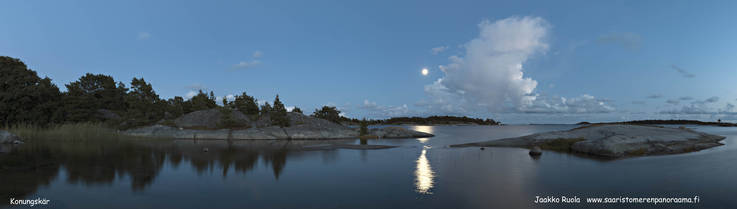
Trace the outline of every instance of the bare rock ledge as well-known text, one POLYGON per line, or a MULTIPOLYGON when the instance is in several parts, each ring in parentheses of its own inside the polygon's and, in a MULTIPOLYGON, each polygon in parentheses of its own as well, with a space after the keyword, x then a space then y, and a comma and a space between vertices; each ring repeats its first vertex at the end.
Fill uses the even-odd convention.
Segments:
POLYGON ((523 147, 527 148, 538 146, 543 149, 576 152, 599 156, 616 158, 621 157, 686 153, 723 145, 720 141, 726 137, 694 131, 686 128, 669 128, 653 126, 635 125, 592 125, 563 131, 546 132, 519 137, 464 144, 452 145, 450 147, 465 147, 474 146, 485 147, 489 146, 508 147, 523 147))
MULTIPOLYGON (((233 110, 232 116, 238 124, 242 124, 241 128, 235 129, 215 129, 222 116, 221 111, 214 109, 197 111, 183 115, 175 120, 173 126, 162 124, 142 127, 123 131, 123 134, 132 136, 183 139, 215 139, 256 140, 291 139, 347 139, 360 137, 358 129, 349 127, 322 119, 291 112, 287 114, 291 124, 289 127, 272 126, 268 115, 252 120, 238 112, 233 110)), ((377 138, 418 138, 431 137, 435 135, 397 127, 387 127, 383 128, 370 129, 368 134, 377 138)))

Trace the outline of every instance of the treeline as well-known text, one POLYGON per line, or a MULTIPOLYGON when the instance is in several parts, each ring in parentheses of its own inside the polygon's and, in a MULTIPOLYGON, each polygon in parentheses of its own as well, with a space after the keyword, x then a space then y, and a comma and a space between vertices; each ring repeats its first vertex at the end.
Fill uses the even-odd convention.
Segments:
MULTIPOLYGON (((125 129, 169 121, 191 112, 216 108, 227 114, 221 118, 224 128, 242 124, 235 124, 230 115, 230 111, 238 111, 254 119, 267 115, 272 124, 284 127, 291 125, 285 106, 277 95, 272 104, 266 102, 259 106, 257 99, 244 93, 236 96, 232 102, 223 97, 222 105, 218 105, 214 92, 199 91, 196 95, 189 99, 178 96, 168 99, 162 99, 144 78, 133 78, 128 86, 108 75, 88 73, 75 81, 65 84, 67 91, 62 92, 48 77, 40 78, 35 71, 29 69, 20 59, 0 55, 0 128, 19 124, 45 126, 52 124, 77 123, 91 122, 96 123, 105 123, 116 128, 125 129)), ((336 107, 324 106, 313 112, 311 116, 338 123, 361 124, 399 124, 403 123, 422 124, 447 124, 470 123, 482 125, 499 125, 495 120, 452 116, 410 117, 400 117, 383 120, 362 120, 343 117, 336 107)), ((296 107, 290 111, 301 114, 302 110, 296 107)))
MULTIPOLYGON (((50 78, 40 78, 35 71, 28 69, 26 65, 18 59, 4 56, 0 56, 0 125, 5 127, 18 124, 29 124, 43 126, 51 124, 90 122, 104 122, 122 129, 152 124, 163 120, 174 119, 184 114, 200 110, 219 108, 224 111, 239 111, 249 116, 256 117, 268 114, 273 124, 281 126, 289 126, 286 108, 277 95, 272 105, 267 102, 259 107, 258 102, 255 98, 244 93, 235 97, 234 101, 223 100, 223 105, 219 106, 212 91, 208 93, 201 90, 193 97, 187 100, 179 96, 165 100, 159 97, 151 85, 142 78, 133 78, 128 86, 108 75, 94 74, 88 73, 77 80, 65 85, 67 91, 61 92, 57 86, 51 82, 50 78)), ((327 117, 333 117, 339 114, 330 112, 328 107, 328 111, 321 114, 327 117)), ((303 112, 298 108, 294 108, 293 112, 303 112)))
POLYGON ((492 119, 469 118, 465 116, 461 117, 453 116, 431 116, 429 117, 396 117, 388 119, 382 122, 385 124, 425 124, 429 125, 436 124, 466 124, 489 125, 499 125, 500 123, 492 119))
POLYGON ((432 116, 428 117, 394 117, 387 119, 380 120, 372 119, 369 120, 365 119, 361 120, 353 118, 349 118, 341 117, 339 122, 353 124, 357 124, 366 123, 371 125, 388 124, 417 124, 421 125, 450 124, 466 124, 489 125, 500 125, 500 123, 492 119, 485 119, 464 117, 450 116, 432 116))

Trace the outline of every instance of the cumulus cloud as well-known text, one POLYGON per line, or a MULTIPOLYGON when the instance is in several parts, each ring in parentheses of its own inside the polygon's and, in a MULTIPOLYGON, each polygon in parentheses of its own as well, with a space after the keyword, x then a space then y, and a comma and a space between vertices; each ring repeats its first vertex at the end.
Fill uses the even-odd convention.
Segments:
POLYGON ((446 46, 438 46, 440 47, 435 47, 430 50, 433 55, 436 55, 448 49, 450 47, 446 46))
POLYGON ((671 65, 672 68, 677 72, 683 76, 687 78, 694 78, 695 76, 695 75, 675 65, 671 65))
POLYGON ((474 106, 481 105, 497 111, 503 108, 506 103, 510 103, 514 106, 530 103, 535 97, 530 95, 537 85, 537 81, 524 77, 522 70, 522 64, 534 54, 544 52, 548 49, 548 45, 544 40, 548 32, 548 23, 540 17, 512 17, 494 22, 484 21, 479 24, 480 33, 478 37, 465 44, 465 57, 451 56, 449 64, 440 68, 446 75, 432 84, 425 86, 425 91, 439 103, 458 102, 463 106, 474 106))
POLYGON ((241 61, 233 66, 232 68, 235 69, 246 69, 251 68, 260 64, 261 64, 261 61, 259 60, 263 55, 264 54, 260 51, 254 51, 252 55, 253 60, 249 61, 241 61))
POLYGON ((586 94, 580 96, 571 98, 561 97, 544 97, 538 96, 535 101, 530 105, 520 107, 521 111, 527 113, 608 113, 614 111, 614 108, 606 104, 607 99, 598 99, 593 96, 586 94))
POLYGON ((679 100, 686 101, 694 99, 693 98, 689 96, 683 96, 685 97, 680 97, 679 100))
POLYGON ((148 32, 139 32, 137 36, 137 39, 140 40, 146 40, 150 38, 151 36, 152 35, 148 32))
POLYGON ((483 20, 478 26, 480 30, 479 36, 464 45, 465 51, 464 56, 449 56, 449 64, 438 67, 445 75, 423 89, 431 100, 423 103, 435 112, 446 113, 495 112, 590 112, 609 111, 610 107, 589 95, 568 99, 562 97, 556 98, 538 98, 538 94, 533 94, 538 82, 529 77, 525 77, 523 70, 523 64, 534 55, 545 53, 549 48, 546 39, 550 26, 544 19, 537 17, 512 17, 492 22, 483 20))
POLYGON ((600 43, 606 43, 617 44, 629 49, 640 49, 641 39, 640 35, 635 33, 627 32, 625 33, 611 33, 600 36, 597 40, 600 43))

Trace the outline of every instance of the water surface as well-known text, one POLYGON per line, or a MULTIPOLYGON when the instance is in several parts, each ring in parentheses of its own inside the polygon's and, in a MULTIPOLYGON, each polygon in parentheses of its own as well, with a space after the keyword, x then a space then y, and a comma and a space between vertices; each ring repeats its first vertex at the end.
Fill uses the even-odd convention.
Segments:
MULTIPOLYGON (((737 145, 737 132, 736 128, 691 126, 697 130, 727 136, 726 145, 694 153, 610 160, 547 151, 539 158, 531 158, 524 148, 449 148, 447 145, 518 136, 547 131, 571 129, 574 125, 511 125, 507 126, 407 126, 412 129, 434 133, 433 138, 368 140, 364 143, 399 146, 391 149, 373 150, 334 149, 306 151, 294 148, 306 145, 326 143, 313 141, 213 141, 203 140, 153 141, 113 144, 78 144, 28 143, 8 154, 0 154, 0 161, 15 168, 32 165, 33 169, 3 170, 0 174, 0 197, 33 199, 40 197, 51 200, 50 207, 59 208, 573 208, 674 208, 737 208, 737 145), (614 205, 568 204, 534 204, 535 196, 553 196, 604 197, 700 197, 700 203, 687 205, 618 204, 614 205), (24 165, 16 163, 23 158, 24 165)), ((328 142, 358 144, 361 140, 340 140, 328 142)), ((8 207, 7 202, 2 200, 0 207, 8 207)))

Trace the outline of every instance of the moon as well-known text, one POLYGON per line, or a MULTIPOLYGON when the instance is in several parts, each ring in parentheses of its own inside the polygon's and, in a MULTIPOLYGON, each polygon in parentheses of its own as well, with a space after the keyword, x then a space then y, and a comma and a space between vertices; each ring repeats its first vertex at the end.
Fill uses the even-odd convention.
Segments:
POLYGON ((427 68, 423 68, 421 71, 421 73, 423 76, 427 76, 429 74, 429 70, 427 68))

